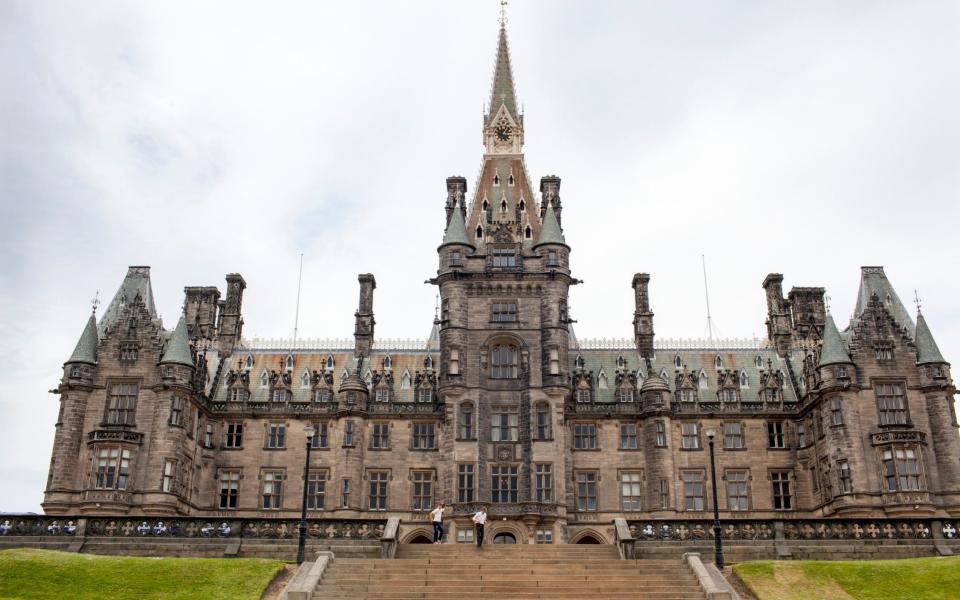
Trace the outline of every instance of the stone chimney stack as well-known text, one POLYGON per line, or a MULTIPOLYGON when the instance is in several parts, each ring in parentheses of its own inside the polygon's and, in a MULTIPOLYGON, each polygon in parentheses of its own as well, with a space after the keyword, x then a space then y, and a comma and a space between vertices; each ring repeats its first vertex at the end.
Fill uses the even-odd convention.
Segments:
POLYGON ((227 288, 225 300, 218 301, 220 310, 218 328, 219 352, 223 355, 228 355, 241 340, 243 323, 242 314, 242 299, 246 284, 244 279, 239 273, 231 273, 226 275, 227 288))
POLYGON ((216 319, 220 296, 220 291, 214 286, 189 286, 184 288, 185 297, 184 306, 184 316, 189 336, 192 340, 197 338, 210 340, 214 338, 216 325, 216 319))
POLYGON ((459 176, 451 176, 446 179, 447 197, 445 206, 446 218, 446 227, 449 227, 450 220, 455 206, 459 200, 464 217, 466 213, 466 203, 465 199, 467 188, 467 183, 466 178, 459 176))
POLYGON ((650 276, 645 273, 638 273, 633 276, 632 284, 635 294, 635 313, 633 322, 635 333, 635 342, 641 356, 645 358, 654 358, 654 335, 653 318, 654 314, 650 310, 648 287, 650 276))
POLYGON ((373 345, 375 321, 373 311, 373 293, 376 286, 375 277, 371 274, 361 274, 357 277, 360 284, 360 293, 358 309, 355 315, 355 356, 369 357, 373 345))
POLYGON ((549 204, 553 205, 558 222, 562 226, 562 222, 561 218, 562 208, 559 191, 561 183, 561 178, 555 175, 548 175, 541 178, 540 185, 541 199, 540 216, 542 222, 545 217, 546 209, 549 204))
POLYGON ((786 357, 790 349, 792 328, 788 302, 783 298, 782 287, 783 275, 778 273, 769 273, 764 280, 762 286, 765 290, 768 313, 768 318, 766 322, 768 331, 768 338, 776 350, 779 356, 786 357))

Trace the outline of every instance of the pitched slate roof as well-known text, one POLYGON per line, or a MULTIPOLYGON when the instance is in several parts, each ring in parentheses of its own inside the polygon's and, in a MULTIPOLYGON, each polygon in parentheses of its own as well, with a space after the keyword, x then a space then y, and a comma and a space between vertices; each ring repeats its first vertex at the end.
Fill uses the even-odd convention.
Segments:
POLYGON ((852 362, 847 351, 844 343, 836 326, 831 314, 827 313, 825 321, 823 339, 818 366, 822 367, 826 365, 852 362))
POLYGON ((97 364, 98 334, 95 316, 92 313, 87 322, 75 348, 67 363, 80 362, 92 364, 97 364))
POLYGON ((441 245, 458 244, 469 246, 472 250, 476 248, 470 241, 467 232, 463 212, 459 199, 455 206, 441 245))
POLYGON ((904 305, 886 276, 882 266, 863 266, 861 270, 861 279, 853 320, 858 320, 866 309, 871 297, 876 294, 880 300, 887 308, 897 323, 908 330, 911 335, 915 335, 915 325, 904 305))
POLYGON ((553 207, 552 203, 549 203, 544 218, 543 225, 534 248, 544 244, 561 244, 566 245, 565 240, 553 207))
POLYGON ((512 116, 518 117, 516 96, 514 88, 506 31, 505 27, 501 27, 499 33, 497 56, 488 111, 490 120, 494 117, 502 105, 506 106, 512 116))
POLYGON ((157 319, 157 315, 150 278, 150 266, 131 266, 119 288, 104 313, 99 323, 99 334, 103 334, 106 328, 115 325, 127 303, 131 302, 139 295, 152 318, 157 319))
POLYGON ((946 363, 930 331, 922 314, 918 313, 916 327, 916 334, 915 341, 918 355, 917 364, 936 363, 946 363))
POLYGON ((194 366, 194 363, 191 351, 185 318, 181 316, 177 325, 164 348, 160 363, 171 363, 180 364, 188 366, 194 366))

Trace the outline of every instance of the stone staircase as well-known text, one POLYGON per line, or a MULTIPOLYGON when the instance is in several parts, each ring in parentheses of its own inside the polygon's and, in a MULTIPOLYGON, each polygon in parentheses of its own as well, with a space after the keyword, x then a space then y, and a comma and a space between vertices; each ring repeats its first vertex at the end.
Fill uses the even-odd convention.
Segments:
POLYGON ((569 598, 679 600, 701 599, 705 597, 696 579, 680 559, 664 560, 621 560, 614 545, 486 545, 481 549, 465 544, 405 545, 399 548, 395 559, 364 559, 336 558, 325 573, 314 594, 314 598, 335 598, 399 600, 420 599, 486 599, 569 598))

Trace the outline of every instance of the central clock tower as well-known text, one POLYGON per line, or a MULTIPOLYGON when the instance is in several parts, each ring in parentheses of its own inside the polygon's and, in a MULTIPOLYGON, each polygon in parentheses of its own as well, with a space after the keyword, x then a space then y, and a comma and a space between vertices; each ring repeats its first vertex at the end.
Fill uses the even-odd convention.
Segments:
POLYGON ((489 104, 484 117, 484 146, 488 155, 503 155, 518 154, 522 153, 523 137, 523 118, 517 108, 505 28, 501 26, 498 52, 489 104))

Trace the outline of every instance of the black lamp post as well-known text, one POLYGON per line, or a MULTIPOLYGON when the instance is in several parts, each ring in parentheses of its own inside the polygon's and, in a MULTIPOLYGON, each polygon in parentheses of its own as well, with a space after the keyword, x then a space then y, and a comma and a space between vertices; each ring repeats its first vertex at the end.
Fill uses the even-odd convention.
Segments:
POLYGON ((713 530, 714 534, 715 556, 715 563, 718 569, 724 569, 724 560, 722 546, 722 540, 721 525, 719 515, 717 484, 715 463, 714 442, 717 430, 713 427, 708 427, 705 431, 709 442, 709 446, 713 503, 714 521, 713 530))
POLYGON ((312 425, 308 425, 304 431, 306 438, 306 457, 304 469, 301 519, 299 525, 299 538, 297 558, 297 565, 304 563, 307 525, 306 519, 307 501, 307 492, 309 477, 310 454, 312 445, 312 441, 316 431, 312 425))

